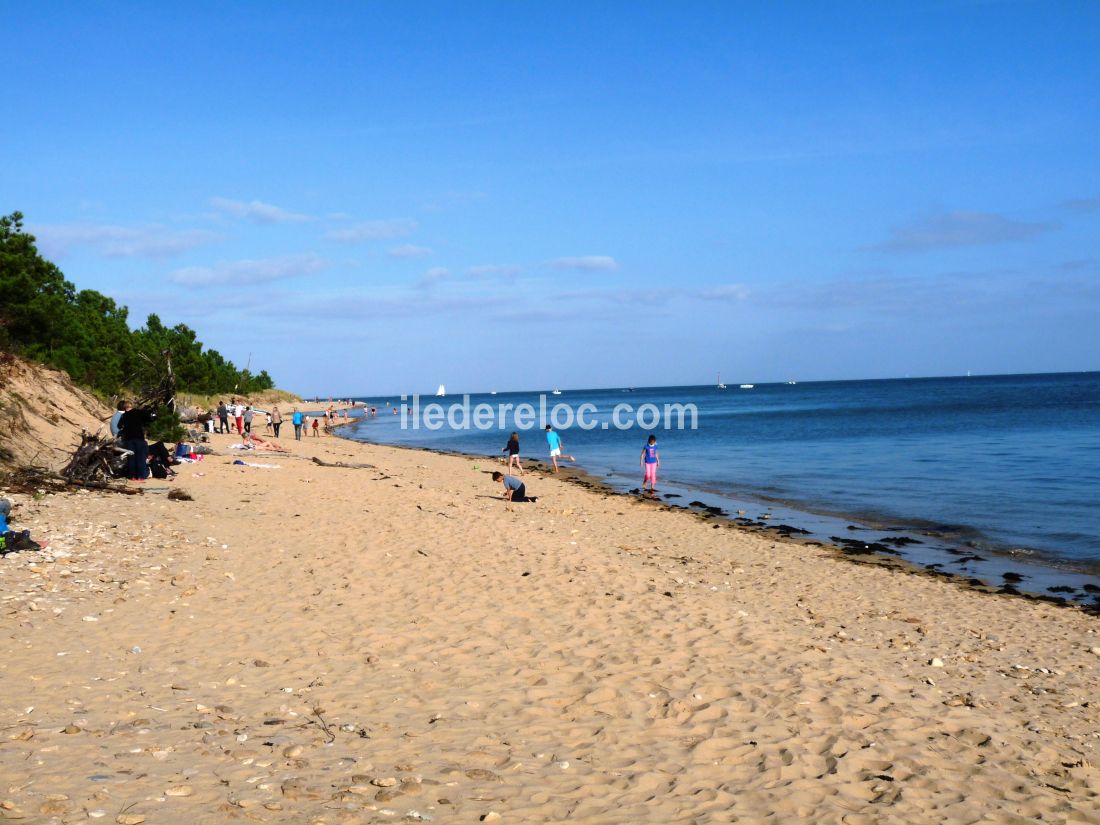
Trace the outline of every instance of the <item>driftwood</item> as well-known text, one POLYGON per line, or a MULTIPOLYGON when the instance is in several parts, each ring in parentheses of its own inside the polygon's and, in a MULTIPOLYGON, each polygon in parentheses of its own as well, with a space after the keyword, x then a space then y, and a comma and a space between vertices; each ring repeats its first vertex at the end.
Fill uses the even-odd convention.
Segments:
POLYGON ((374 465, 363 463, 328 462, 326 462, 317 457, 313 457, 312 462, 320 466, 340 468, 359 469, 376 469, 374 465))
MULTIPOLYGON (((176 386, 171 360, 171 350, 166 350, 161 353, 163 361, 159 364, 144 353, 139 353, 139 357, 148 364, 142 388, 131 400, 134 407, 140 409, 146 408, 153 409, 163 405, 170 411, 176 412, 177 395, 176 386)), ((134 386, 139 379, 136 372, 124 382, 124 386, 134 386)), ((116 402, 120 399, 116 395, 112 400, 116 402)))
POLYGON ((60 475, 73 483, 105 481, 123 474, 128 451, 118 446, 114 439, 84 432, 80 444, 74 452, 68 464, 60 470, 60 475))
POLYGON ((142 494, 142 490, 95 480, 72 478, 38 467, 22 467, 8 474, 4 479, 4 486, 12 491, 33 495, 41 492, 62 492, 75 487, 113 492, 129 495, 142 494))

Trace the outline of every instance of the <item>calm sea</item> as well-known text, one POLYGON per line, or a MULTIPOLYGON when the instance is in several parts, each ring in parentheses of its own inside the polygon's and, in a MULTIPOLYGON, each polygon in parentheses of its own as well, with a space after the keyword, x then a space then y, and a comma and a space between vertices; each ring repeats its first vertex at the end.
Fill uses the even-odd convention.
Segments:
MULTIPOLYGON (((1100 574, 1100 373, 1090 373, 761 384, 749 389, 697 386, 569 391, 548 398, 549 403, 595 404, 597 422, 608 421, 616 404, 694 404, 698 410, 698 429, 566 429, 561 432, 568 453, 576 455, 582 468, 625 490, 639 485, 638 456, 649 433, 656 433, 662 461, 661 480, 677 488, 811 514, 828 514, 874 529, 909 530, 944 535, 986 552, 1025 555, 1049 565, 1100 574)), ((399 398, 361 398, 379 407, 379 415, 343 433, 355 439, 480 454, 498 453, 513 426, 498 431, 403 429, 387 405, 399 403, 399 398)), ((470 404, 538 404, 538 393, 471 394, 470 404)), ((520 433, 523 454, 545 459, 546 439, 537 425, 520 433)), ((461 402, 461 397, 450 393, 443 403, 461 402)))

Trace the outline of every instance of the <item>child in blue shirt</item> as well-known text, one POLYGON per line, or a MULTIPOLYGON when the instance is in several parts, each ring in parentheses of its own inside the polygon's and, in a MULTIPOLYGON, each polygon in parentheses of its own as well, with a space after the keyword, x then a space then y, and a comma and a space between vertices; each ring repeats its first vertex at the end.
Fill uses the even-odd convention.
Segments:
POLYGON ((650 492, 656 492, 656 484, 657 470, 660 465, 660 459, 656 444, 656 436, 650 435, 647 443, 643 448, 640 458, 640 462, 644 469, 644 477, 642 487, 644 492, 647 482, 650 486, 650 492))

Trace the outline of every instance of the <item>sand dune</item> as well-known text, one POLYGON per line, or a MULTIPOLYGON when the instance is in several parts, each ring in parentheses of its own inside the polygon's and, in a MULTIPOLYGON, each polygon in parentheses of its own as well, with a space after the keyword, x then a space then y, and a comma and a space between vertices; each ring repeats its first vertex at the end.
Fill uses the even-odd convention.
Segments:
POLYGON ((11 555, 0 563, 3 596, 0 817, 33 822, 221 823, 226 822, 728 822, 781 823, 1100 822, 1098 621, 1076 611, 968 591, 943 581, 840 561, 821 548, 800 546, 542 477, 528 477, 536 506, 500 502, 481 461, 313 438, 289 444, 292 456, 249 456, 279 469, 233 466, 227 453, 184 468, 175 484, 195 501, 167 501, 163 483, 148 482, 143 496, 77 494, 17 499, 16 521, 51 543, 44 553, 11 555), (373 463, 376 469, 321 468, 306 459, 373 463))

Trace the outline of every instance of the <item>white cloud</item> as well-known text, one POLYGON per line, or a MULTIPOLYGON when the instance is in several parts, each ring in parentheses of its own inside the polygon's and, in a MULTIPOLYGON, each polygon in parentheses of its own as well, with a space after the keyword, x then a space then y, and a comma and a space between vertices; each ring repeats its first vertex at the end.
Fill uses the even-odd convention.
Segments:
POLYGON ((293 278, 318 272, 328 267, 331 263, 323 258, 313 255, 297 255, 264 259, 221 262, 208 267, 197 266, 178 269, 169 278, 174 282, 182 285, 195 287, 218 286, 231 287, 243 285, 251 285, 293 278))
POLYGON ((613 257, 602 255, 563 257, 550 261, 549 266, 558 269, 566 269, 593 272, 613 272, 619 270, 619 264, 613 257))
POLYGON ((192 249, 221 240, 222 235, 206 230, 175 230, 156 225, 133 227, 109 224, 70 224, 66 225, 48 225, 32 228, 44 253, 51 257, 63 256, 75 247, 88 247, 107 258, 138 257, 166 258, 177 256, 192 249))
POLYGON ((403 259, 427 257, 433 254, 433 250, 431 248, 419 246, 412 244, 405 244, 389 249, 387 253, 390 257, 403 259))
POLYGON ((247 202, 217 197, 212 197, 209 202, 215 209, 235 217, 250 219, 258 223, 267 224, 302 222, 311 220, 310 216, 292 212, 273 205, 256 200, 247 202))
POLYGON ((888 241, 870 247, 875 250, 904 252, 948 248, 988 245, 1029 239, 1055 229, 1057 225, 1046 223, 1032 223, 1017 221, 998 214, 968 211, 936 213, 914 221, 905 226, 894 228, 888 241))
POLYGON ((411 219, 394 219, 392 220, 378 220, 361 222, 345 228, 331 230, 325 233, 324 237, 328 240, 345 243, 356 243, 365 241, 389 239, 408 235, 415 231, 418 225, 416 221, 411 219))

